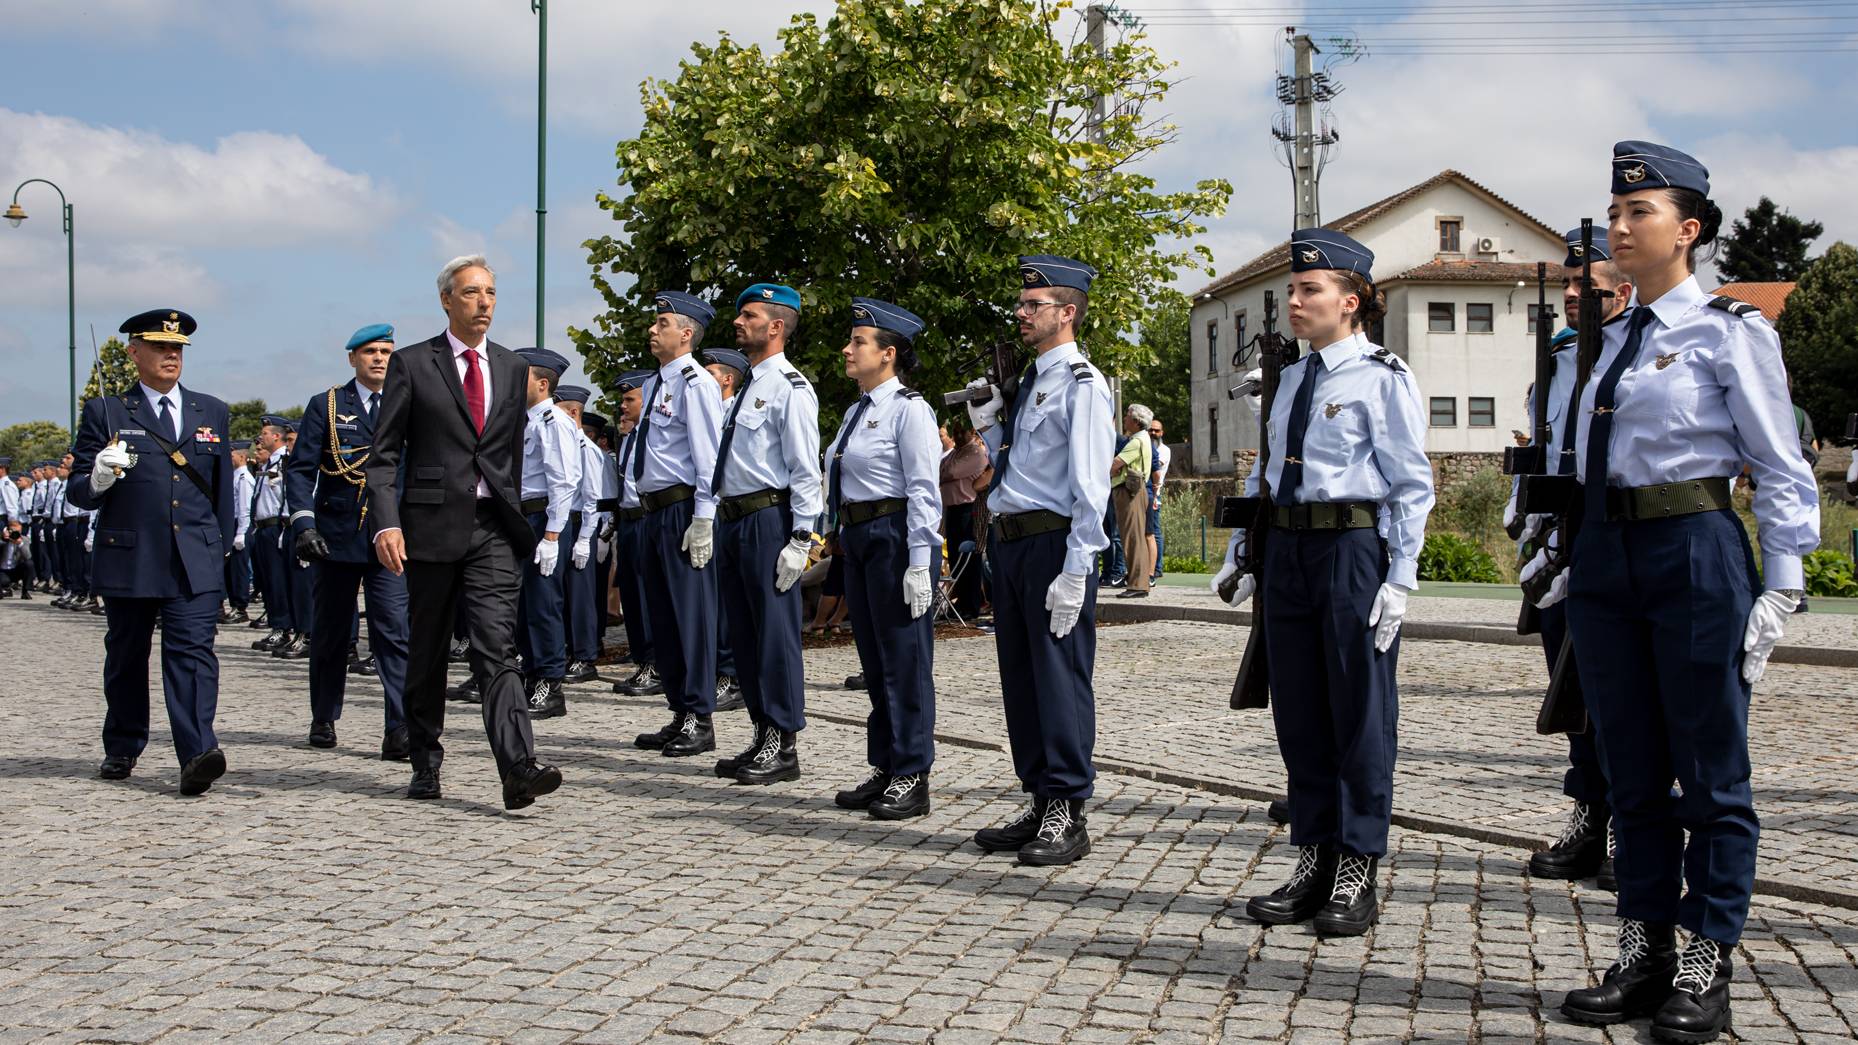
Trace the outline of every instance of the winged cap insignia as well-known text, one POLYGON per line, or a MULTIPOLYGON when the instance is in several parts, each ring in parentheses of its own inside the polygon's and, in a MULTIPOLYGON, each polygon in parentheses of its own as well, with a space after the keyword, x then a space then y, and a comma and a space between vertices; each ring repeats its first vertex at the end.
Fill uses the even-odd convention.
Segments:
POLYGON ((1641 163, 1622 170, 1622 178, 1629 183, 1636 183, 1645 179, 1647 173, 1645 164, 1641 163))
POLYGON ((1320 258, 1320 251, 1313 249, 1309 249, 1301 252, 1301 259, 1307 263, 1314 263, 1320 258))

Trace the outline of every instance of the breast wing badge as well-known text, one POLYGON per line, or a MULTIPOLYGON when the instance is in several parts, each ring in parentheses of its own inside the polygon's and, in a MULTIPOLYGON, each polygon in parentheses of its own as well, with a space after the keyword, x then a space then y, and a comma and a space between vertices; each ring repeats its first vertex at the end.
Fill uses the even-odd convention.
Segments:
POLYGON ((766 399, 756 399, 754 402, 754 409, 760 410, 766 406, 766 399))
POLYGON ((1658 355, 1655 360, 1656 369, 1663 370, 1674 363, 1678 359, 1679 353, 1674 352, 1672 353, 1658 355))
POLYGON ((870 419, 865 422, 867 429, 875 429, 878 425, 878 419, 870 419))
POLYGON ((352 423, 357 419, 358 415, 347 415, 339 414, 336 415, 338 420, 343 423, 352 423))
POLYGON ((1324 409, 1324 415, 1326 419, 1334 419, 1340 411, 1342 405, 1338 403, 1327 403, 1324 409))
POLYGON ((1035 395, 1035 406, 1042 405, 1049 393, 1042 392, 1035 395))

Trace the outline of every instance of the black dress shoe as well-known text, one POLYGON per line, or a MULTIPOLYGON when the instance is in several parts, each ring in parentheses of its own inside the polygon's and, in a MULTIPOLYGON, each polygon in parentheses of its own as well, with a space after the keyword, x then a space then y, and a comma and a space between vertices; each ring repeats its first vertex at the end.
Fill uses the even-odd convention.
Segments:
POLYGON ((212 748, 188 761, 181 770, 180 793, 185 796, 196 796, 207 791, 213 782, 225 774, 227 766, 225 757, 220 749, 212 748))
POLYGON ((1089 854, 1091 847, 1081 799, 1048 799, 1035 838, 1018 850, 1018 862, 1033 866, 1057 866, 1070 864, 1089 854))
POLYGON ((532 758, 512 768, 503 781, 503 797, 506 810, 513 810, 525 808, 533 804, 535 798, 552 793, 561 786, 562 776, 558 768, 539 764, 532 758))
POLYGON ((475 676, 468 676, 465 680, 456 686, 447 689, 447 698, 454 701, 472 703, 481 703, 481 697, 475 676))
POLYGON ((235 625, 248 623, 250 619, 247 609, 229 608, 223 622, 229 625, 235 625))
POLYGON ((703 714, 687 714, 680 730, 666 741, 661 751, 663 756, 676 758, 693 756, 715 750, 715 740, 711 716, 703 714))
POLYGON ((1731 948, 1700 936, 1692 936, 1680 957, 1670 996, 1656 1012, 1651 1025, 1652 1038, 1661 1042, 1700 1043, 1715 1040, 1730 1022, 1730 984, 1732 977, 1731 948))
POLYGON ((927 773, 895 775, 891 777, 882 792, 871 801, 867 808, 868 816, 882 820, 898 820, 923 816, 929 813, 931 808, 927 773))
POLYGON ((852 810, 865 810, 881 794, 889 784, 890 776, 887 772, 873 768, 865 781, 856 787, 838 792, 835 797, 835 804, 841 808, 852 810))
POLYGON ((1129 588, 1120 592, 1116 597, 1120 599, 1128 599, 1145 598, 1149 596, 1149 591, 1145 589, 1139 589, 1129 588))
POLYGON ((756 722, 750 744, 737 755, 720 759, 716 763, 715 774, 718 778, 733 779, 740 768, 754 759, 757 752, 761 749, 767 733, 771 731, 771 727, 764 723, 756 722))
POLYGON ((336 746, 337 740, 333 722, 329 721, 313 721, 308 738, 308 742, 312 747, 328 749, 336 746))
POLYGON ((106 611, 105 607, 97 597, 93 596, 89 605, 89 611, 92 615, 101 616, 105 615, 106 611))
POLYGON ((375 657, 371 654, 366 657, 350 663, 347 669, 349 674, 361 677, 377 677, 379 672, 375 657))
POLYGON ((384 732, 381 748, 381 759, 385 761, 408 761, 410 757, 410 742, 407 728, 403 726, 384 732))
POLYGON ((565 696, 561 679, 535 679, 530 687, 527 706, 531 719, 542 719, 566 716, 565 696))
POLYGON ((1034 795, 1028 806, 1017 815, 1000 826, 981 829, 974 835, 974 840, 980 849, 988 853, 993 853, 1018 850, 1035 838, 1041 821, 1046 800, 1034 795))
POLYGON ((568 684, 575 684, 593 681, 597 681, 598 677, 596 666, 590 661, 581 660, 569 663, 562 681, 568 684))
POLYGON ((847 677, 844 684, 845 688, 849 690, 866 690, 865 676, 861 673, 853 675, 847 677))
POLYGON ((289 644, 272 650, 272 656, 281 659, 290 659, 299 660, 308 658, 310 654, 310 646, 308 636, 298 632, 289 644))
POLYGON ((257 630, 265 630, 270 628, 268 612, 261 612, 248 623, 250 627, 257 630))
POLYGON ((1596 803, 1576 802, 1567 824, 1557 841, 1547 849, 1533 853, 1529 860, 1529 870, 1532 876, 1557 880, 1578 880, 1594 875, 1606 857, 1608 823, 1610 818, 1606 806, 1596 803))
POLYGON ((645 750, 660 750, 675 736, 683 730, 687 712, 676 712, 668 724, 656 732, 638 734, 635 740, 635 747, 645 750))
POLYGON ((1288 800, 1273 800, 1268 805, 1266 810, 1268 819, 1280 825, 1289 825, 1291 817, 1288 800))
POLYGON ((1270 894, 1250 899, 1246 907, 1247 916, 1266 925, 1280 925, 1301 923, 1315 917, 1329 901, 1333 891, 1337 858, 1332 846, 1300 846, 1298 861, 1289 880, 1270 894))
POLYGON ((127 779, 131 774, 136 762, 136 758, 129 756, 121 756, 111 755, 104 758, 99 766, 98 777, 104 780, 116 780, 127 779))
POLYGON ((262 638, 251 643, 252 650, 267 652, 282 644, 287 644, 289 640, 289 634, 282 630, 273 630, 262 638))
POLYGON ((361 661, 361 657, 358 648, 358 644, 352 642, 348 645, 346 661, 347 667, 351 672, 361 661))
POLYGON ((441 797, 440 775, 439 768, 435 766, 428 768, 416 768, 406 792, 407 799, 424 800, 437 799, 441 797))
POLYGON ((456 640, 448 648, 447 658, 449 663, 459 663, 468 660, 469 644, 467 640, 456 640))
POLYGON ((1598 986, 1569 991, 1559 1011, 1570 1021, 1585 1025, 1606 1026, 1657 1012, 1673 992, 1673 981, 1678 965, 1674 926, 1668 923, 1656 924, 1622 918, 1618 934, 1618 958, 1608 969, 1598 986))
POLYGON ((753 758, 739 768, 735 776, 737 783, 745 785, 765 785, 781 782, 798 780, 801 774, 797 753, 797 733, 769 729, 763 744, 755 753, 753 758))
POLYGON ((735 678, 727 675, 718 675, 715 692, 715 710, 719 712, 739 710, 745 708, 746 704, 740 684, 735 678))
POLYGON ((664 692, 663 685, 654 665, 647 664, 639 666, 630 678, 614 684, 614 691, 625 695, 636 696, 658 695, 664 692))
POLYGON ((1328 901, 1315 916, 1314 925, 1320 936, 1356 936, 1364 934, 1378 919, 1377 859, 1343 852, 1336 856, 1334 884, 1328 901))

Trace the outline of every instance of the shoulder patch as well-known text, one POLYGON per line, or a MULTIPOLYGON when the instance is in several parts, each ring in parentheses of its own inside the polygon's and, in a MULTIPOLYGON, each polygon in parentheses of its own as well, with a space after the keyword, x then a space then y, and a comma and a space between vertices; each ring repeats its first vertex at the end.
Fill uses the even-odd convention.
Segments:
POLYGON ((1389 349, 1382 347, 1369 354, 1371 358, 1389 367, 1397 372, 1403 372, 1407 369, 1405 364, 1389 349))
POLYGON ((1752 315, 1760 315, 1760 309, 1752 304, 1722 295, 1711 298, 1707 303, 1709 307, 1725 311, 1738 317, 1746 317, 1752 315))
POLYGON ((902 398, 909 400, 922 400, 922 394, 914 389, 904 388, 899 391, 898 395, 902 398))
POLYGON ((681 372, 682 376, 688 381, 695 380, 698 370, 694 365, 687 365, 681 372))
POLYGON ((803 389, 808 387, 808 383, 805 377, 797 371, 783 371, 784 376, 793 387, 803 389))
POLYGON ((1069 364, 1075 380, 1081 383, 1095 381, 1089 365, 1090 364, 1080 361, 1069 364))

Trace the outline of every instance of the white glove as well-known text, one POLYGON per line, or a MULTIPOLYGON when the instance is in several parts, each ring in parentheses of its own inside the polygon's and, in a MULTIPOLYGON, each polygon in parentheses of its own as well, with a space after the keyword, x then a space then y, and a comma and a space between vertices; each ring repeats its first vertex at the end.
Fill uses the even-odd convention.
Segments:
POLYGON ((133 466, 127 446, 120 439, 109 444, 98 453, 94 461, 91 479, 92 491, 100 493, 110 488, 119 477, 121 472, 133 466))
POLYGON ((1368 623, 1374 630, 1374 644, 1377 652, 1386 652, 1394 642, 1407 610, 1408 589, 1398 584, 1382 583, 1372 606, 1368 623))
POLYGON ((929 608, 932 592, 929 566, 910 566, 903 577, 903 591, 904 601, 909 610, 912 619, 920 618, 929 608))
POLYGON ((984 388, 990 389, 991 397, 984 403, 970 402, 966 404, 967 413, 972 427, 976 433, 981 432, 996 424, 1003 406, 1000 389, 983 377, 972 381, 966 386, 969 390, 984 388))
POLYGON ((592 553, 592 537, 591 533, 581 533, 572 549, 571 560, 573 568, 577 570, 584 569, 587 565, 592 553))
POLYGON ((559 541, 543 539, 538 542, 533 560, 538 567, 539 574, 543 577, 551 577, 557 565, 559 553, 559 541))
MULTIPOLYGON (((1567 594, 1567 585, 1572 572, 1571 567, 1563 570, 1553 578, 1546 594, 1536 602, 1537 609, 1546 609, 1563 600, 1567 594)), ((1537 573, 1549 567, 1549 549, 1542 549, 1525 565, 1519 575, 1519 583, 1527 584, 1537 573)))
MULTIPOLYGON (((1231 607, 1238 608, 1248 601, 1255 592, 1256 580, 1251 574, 1245 574, 1238 579, 1234 595, 1228 602, 1231 607)), ((1229 577, 1238 572, 1237 567, 1230 563, 1224 563, 1209 585, 1216 597, 1220 594, 1220 588, 1229 577)))
POLYGON ((1543 513, 1526 515, 1523 528, 1518 539, 1518 543, 1526 543, 1534 539, 1541 531, 1543 527, 1552 517, 1543 513))
POLYGON ((1760 680, 1773 649, 1783 636, 1786 622, 1798 605, 1798 601, 1793 595, 1774 590, 1767 590, 1762 593, 1751 607, 1744 634, 1744 647, 1745 655, 1742 674, 1746 682, 1753 683, 1760 680))
POLYGON ((810 540, 797 538, 790 541, 780 552, 777 558, 777 571, 775 581, 776 592, 785 592, 791 589, 805 571, 811 547, 810 540))
POLYGON ((86 535, 84 542, 84 548, 87 553, 94 551, 94 535, 86 535))
POLYGON ((1262 407, 1262 396, 1263 376, 1261 368, 1255 368, 1245 373, 1240 383, 1253 382, 1256 390, 1244 397, 1245 404, 1252 414, 1255 420, 1260 415, 1262 407))
POLYGON ((1062 572, 1054 578, 1048 589, 1044 606, 1050 613, 1050 631, 1054 637, 1062 639, 1072 631, 1080 615, 1085 596, 1086 586, 1086 575, 1062 572))
POLYGON ((234 551, 243 551, 246 546, 246 538, 244 534, 240 534, 235 536, 233 543, 234 551))
POLYGON ((713 551, 713 520, 705 518, 693 518, 682 539, 682 550, 686 552, 693 568, 703 569, 711 559, 713 551))

